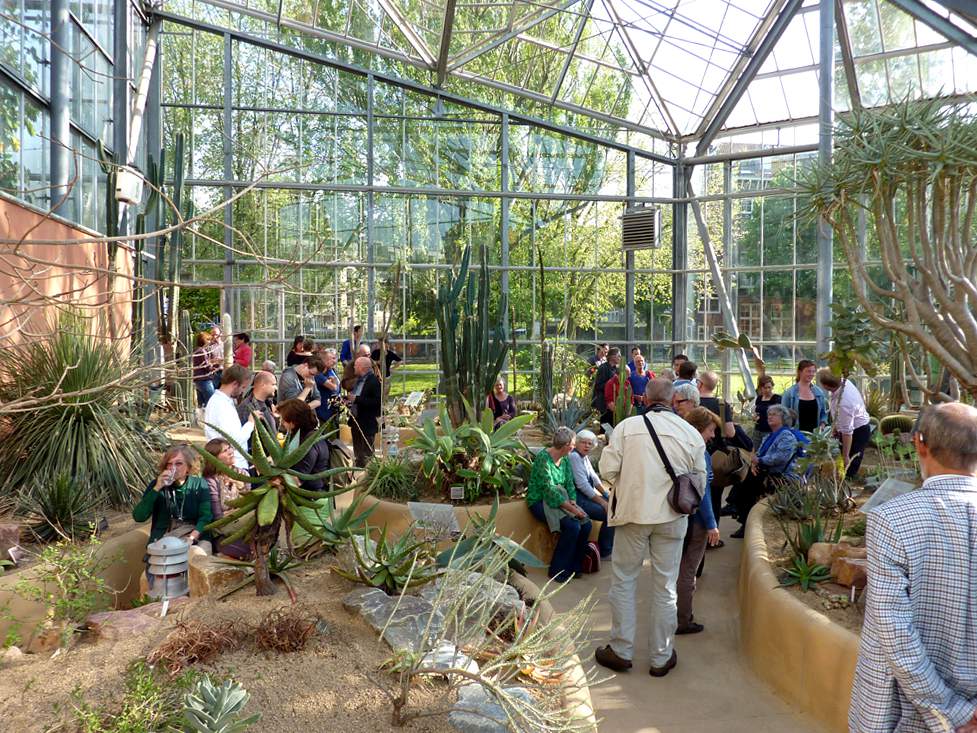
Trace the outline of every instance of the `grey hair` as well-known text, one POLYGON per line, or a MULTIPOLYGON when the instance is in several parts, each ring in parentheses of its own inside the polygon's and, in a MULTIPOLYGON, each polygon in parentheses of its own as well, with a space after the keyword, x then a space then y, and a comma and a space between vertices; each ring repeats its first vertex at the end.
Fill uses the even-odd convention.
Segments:
POLYGON ((672 382, 665 379, 657 378, 648 381, 644 394, 647 400, 652 404, 664 404, 670 407, 674 389, 672 382))
POLYGON ((693 384, 685 383, 673 388, 675 394, 681 399, 686 399, 693 403, 696 407, 700 406, 701 400, 699 391, 693 384))
POLYGON ((793 422, 793 414, 789 409, 779 404, 771 405, 767 408, 767 413, 768 417, 772 413, 780 414, 783 424, 788 427, 792 426, 793 422))
POLYGON ((577 434, 577 441, 587 441, 591 443, 596 443, 596 435, 591 431, 586 429, 582 429, 577 434))
POLYGON ((275 362, 271 360, 265 360, 262 364, 262 371, 276 372, 277 368, 275 362))
POLYGON ((566 426, 562 426, 557 428, 553 436, 553 447, 559 449, 566 447, 574 442, 576 435, 572 429, 566 426))
POLYGON ((323 353, 332 356, 337 356, 338 354, 337 350, 334 348, 330 348, 323 349, 323 353))
POLYGON ((931 454, 945 466, 958 470, 962 470, 973 473, 977 468, 977 408, 958 402, 931 404, 923 410, 920 416, 916 432, 931 454))

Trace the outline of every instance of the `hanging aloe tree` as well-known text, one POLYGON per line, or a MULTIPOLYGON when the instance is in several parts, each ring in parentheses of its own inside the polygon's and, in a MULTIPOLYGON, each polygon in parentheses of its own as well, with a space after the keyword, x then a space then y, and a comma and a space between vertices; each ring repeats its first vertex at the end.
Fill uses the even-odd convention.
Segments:
MULTIPOLYGON (((480 266, 478 272, 470 271, 471 246, 467 245, 463 253, 458 273, 440 283, 437 295, 436 314, 441 343, 441 360, 445 397, 451 421, 456 427, 466 420, 466 400, 474 409, 476 417, 480 416, 485 404, 485 400, 504 365, 509 347, 509 326, 505 323, 492 325, 489 304, 490 291, 487 247, 480 248, 480 266)), ((508 309, 507 295, 503 293, 499 297, 498 312, 503 318, 508 309)))

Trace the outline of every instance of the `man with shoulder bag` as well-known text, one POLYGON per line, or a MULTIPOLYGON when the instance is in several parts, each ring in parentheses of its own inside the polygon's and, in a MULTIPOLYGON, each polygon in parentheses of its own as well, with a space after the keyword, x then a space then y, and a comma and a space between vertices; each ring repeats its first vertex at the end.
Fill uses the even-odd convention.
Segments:
POLYGON ((636 621, 637 580, 646 554, 651 557, 652 591, 649 637, 650 675, 664 677, 678 662, 673 642, 677 624, 677 580, 689 515, 696 510, 705 488, 706 469, 704 440, 695 429, 671 410, 673 384, 663 378, 648 381, 645 393, 648 412, 622 421, 614 430, 600 460, 600 474, 613 484, 609 502, 608 525, 615 527, 614 559, 609 599, 612 609, 611 643, 596 650, 595 657, 599 664, 616 671, 626 671, 632 667, 636 621))

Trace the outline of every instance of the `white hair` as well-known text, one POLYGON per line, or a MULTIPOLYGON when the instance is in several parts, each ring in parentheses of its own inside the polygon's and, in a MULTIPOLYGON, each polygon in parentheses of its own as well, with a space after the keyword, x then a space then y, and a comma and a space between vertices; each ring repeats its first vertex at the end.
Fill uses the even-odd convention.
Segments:
POLYGON ((586 441, 592 443, 596 443, 596 435, 591 431, 586 429, 582 429, 577 434, 577 441, 586 441))
POLYGON ((276 364, 272 360, 265 360, 262 364, 262 371, 275 372, 277 368, 276 364))

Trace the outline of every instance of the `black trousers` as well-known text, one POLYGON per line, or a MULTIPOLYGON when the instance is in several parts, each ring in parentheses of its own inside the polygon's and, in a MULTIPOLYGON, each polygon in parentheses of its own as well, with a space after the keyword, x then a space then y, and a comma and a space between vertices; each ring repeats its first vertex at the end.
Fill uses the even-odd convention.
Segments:
POLYGON ((374 444, 376 433, 363 433, 357 424, 352 425, 354 459, 354 465, 358 467, 365 467, 368 462, 374 458, 374 444))
POLYGON ((852 479, 857 475, 866 449, 869 443, 871 435, 871 426, 867 424, 854 430, 852 437, 852 442, 849 455, 850 457, 850 463, 846 472, 846 478, 852 479))

